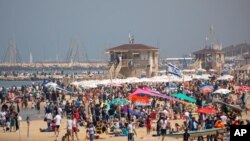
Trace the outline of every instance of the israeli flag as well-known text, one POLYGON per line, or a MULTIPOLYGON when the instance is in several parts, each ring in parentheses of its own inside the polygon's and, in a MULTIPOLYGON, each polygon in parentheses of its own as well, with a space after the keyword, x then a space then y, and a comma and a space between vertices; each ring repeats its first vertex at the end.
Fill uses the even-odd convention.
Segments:
POLYGON ((168 67, 167 65, 168 68, 167 67, 168 72, 169 73, 179 77, 183 77, 181 76, 181 72, 180 69, 176 67, 176 66, 172 64, 168 64, 168 67))

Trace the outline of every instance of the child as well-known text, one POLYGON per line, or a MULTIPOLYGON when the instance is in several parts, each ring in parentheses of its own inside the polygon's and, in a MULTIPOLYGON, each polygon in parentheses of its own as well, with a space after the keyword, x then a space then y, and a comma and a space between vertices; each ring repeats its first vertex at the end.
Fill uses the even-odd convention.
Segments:
MULTIPOLYGON (((16 125, 15 120, 13 116, 10 120, 10 132, 12 132, 16 126, 15 127, 15 123, 16 125)), ((15 130, 16 130, 16 129, 15 128, 15 130)))
POLYGON ((35 107, 35 103, 32 102, 32 106, 31 109, 33 110, 35 107))
POLYGON ((10 131, 10 121, 7 121, 6 123, 6 127, 5 131, 8 132, 6 131, 10 131))

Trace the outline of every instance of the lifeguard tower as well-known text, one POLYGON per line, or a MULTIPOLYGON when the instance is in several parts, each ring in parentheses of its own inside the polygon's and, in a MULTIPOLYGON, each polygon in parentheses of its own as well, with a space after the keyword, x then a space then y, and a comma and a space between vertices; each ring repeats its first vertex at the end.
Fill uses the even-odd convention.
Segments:
POLYGON ((156 76, 158 72, 158 55, 159 57, 158 48, 142 44, 136 44, 134 43, 134 39, 130 39, 128 44, 119 45, 119 46, 108 49, 107 49, 106 53, 108 53, 110 57, 110 58, 109 62, 111 67, 110 68, 109 73, 111 77, 116 78, 120 76, 127 77, 149 77, 156 76))
POLYGON ((201 61, 201 64, 202 68, 207 70, 207 71, 211 70, 215 70, 215 71, 220 73, 224 70, 224 66, 225 60, 224 53, 222 50, 222 44, 218 42, 219 41, 215 39, 215 35, 213 30, 213 26, 211 24, 210 31, 210 38, 206 37, 206 39, 205 48, 195 52, 192 54, 195 56, 195 60, 197 60, 201 61))

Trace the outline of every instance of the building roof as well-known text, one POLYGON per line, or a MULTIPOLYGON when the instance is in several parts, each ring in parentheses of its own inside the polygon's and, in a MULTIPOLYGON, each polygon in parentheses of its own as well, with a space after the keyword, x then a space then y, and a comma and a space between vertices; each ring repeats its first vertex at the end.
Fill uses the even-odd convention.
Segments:
POLYGON ((193 54, 202 54, 215 53, 223 53, 223 51, 218 49, 208 48, 204 48, 204 49, 196 51, 197 52, 193 52, 193 54))
POLYGON ((156 50, 157 52, 158 48, 157 48, 150 46, 142 44, 124 44, 122 45, 108 49, 107 48, 108 53, 110 51, 122 51, 137 50, 156 50))

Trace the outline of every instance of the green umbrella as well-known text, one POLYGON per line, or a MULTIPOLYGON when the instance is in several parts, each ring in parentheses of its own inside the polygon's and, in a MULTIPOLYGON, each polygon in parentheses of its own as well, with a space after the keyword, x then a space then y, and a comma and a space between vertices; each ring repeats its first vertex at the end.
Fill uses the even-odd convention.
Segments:
MULTIPOLYGON (((187 101, 192 103, 196 103, 196 99, 188 96, 185 94, 181 93, 178 93, 170 95, 176 98, 180 98, 179 99, 187 101)), ((205 106, 206 105, 203 101, 202 105, 205 106)))
POLYGON ((177 98, 190 102, 195 103, 196 101, 196 99, 190 97, 185 94, 181 93, 176 93, 178 94, 172 94, 173 97, 177 98))
POLYGON ((113 105, 127 105, 130 103, 125 99, 120 98, 116 98, 114 99, 108 104, 113 105))

